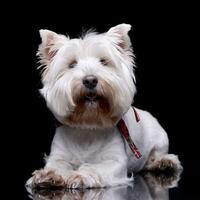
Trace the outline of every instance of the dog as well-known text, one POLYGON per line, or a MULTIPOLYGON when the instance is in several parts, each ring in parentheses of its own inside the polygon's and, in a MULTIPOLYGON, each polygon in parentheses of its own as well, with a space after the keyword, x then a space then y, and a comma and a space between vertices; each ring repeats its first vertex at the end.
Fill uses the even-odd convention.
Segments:
POLYGON ((134 178, 133 174, 145 170, 164 170, 169 169, 178 172, 182 172, 182 166, 177 156, 173 154, 168 154, 168 148, 169 144, 167 135, 156 119, 148 112, 136 108, 132 108, 133 98, 136 92, 134 69, 135 69, 134 56, 130 38, 128 34, 132 26, 128 24, 121 24, 111 28, 105 33, 88 32, 79 38, 71 39, 67 36, 61 35, 48 30, 40 30, 40 34, 42 41, 39 47, 38 54, 42 68, 42 82, 43 86, 40 91, 47 103, 47 107, 51 110, 55 117, 63 125, 56 129, 56 133, 52 142, 50 155, 45 158, 46 163, 44 168, 33 172, 33 176, 27 181, 26 186, 30 188, 43 187, 63 187, 75 189, 78 188, 97 188, 129 184, 134 178), (118 125, 120 120, 122 120, 129 135, 127 141, 121 132, 118 125), (133 147, 137 150, 138 155, 133 154, 133 147))

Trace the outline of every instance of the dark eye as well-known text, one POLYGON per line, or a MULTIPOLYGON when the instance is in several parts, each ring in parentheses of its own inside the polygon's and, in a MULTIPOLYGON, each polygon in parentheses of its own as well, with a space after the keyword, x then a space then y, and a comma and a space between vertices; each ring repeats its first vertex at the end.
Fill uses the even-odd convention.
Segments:
POLYGON ((68 66, 70 68, 74 68, 76 66, 77 62, 78 61, 74 60, 70 62, 68 66))
POLYGON ((107 59, 103 58, 101 58, 100 61, 101 64, 104 65, 108 65, 109 61, 107 59))

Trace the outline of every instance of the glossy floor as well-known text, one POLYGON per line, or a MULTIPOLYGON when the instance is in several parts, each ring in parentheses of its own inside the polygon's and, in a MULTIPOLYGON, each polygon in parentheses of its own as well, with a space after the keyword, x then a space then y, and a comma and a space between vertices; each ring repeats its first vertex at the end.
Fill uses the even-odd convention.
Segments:
POLYGON ((177 186, 179 180, 176 176, 172 176, 161 174, 157 175, 149 173, 142 175, 137 175, 135 178, 134 183, 127 186, 122 186, 110 188, 101 189, 75 190, 50 190, 46 189, 31 191, 29 191, 29 197, 35 200, 92 200, 169 200, 169 188, 173 188, 177 186))

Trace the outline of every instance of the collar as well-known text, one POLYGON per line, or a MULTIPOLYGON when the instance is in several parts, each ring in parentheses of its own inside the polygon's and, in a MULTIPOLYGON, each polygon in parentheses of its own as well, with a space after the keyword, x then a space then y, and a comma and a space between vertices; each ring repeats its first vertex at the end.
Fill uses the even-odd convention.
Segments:
MULTIPOLYGON (((118 128, 121 134, 124 138, 128 144, 131 150, 137 159, 141 158, 142 156, 140 152, 139 152, 130 135, 127 127, 124 120, 121 118, 117 125, 118 128)), ((137 123, 140 121, 140 118, 135 108, 133 106, 132 108, 134 112, 135 118, 135 119, 137 123)))

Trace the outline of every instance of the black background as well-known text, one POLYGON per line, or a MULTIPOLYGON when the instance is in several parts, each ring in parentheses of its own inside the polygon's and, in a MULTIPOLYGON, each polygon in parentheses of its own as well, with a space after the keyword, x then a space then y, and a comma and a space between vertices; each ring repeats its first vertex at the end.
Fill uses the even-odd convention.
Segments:
POLYGON ((43 166, 43 155, 49 152, 50 144, 55 131, 56 122, 46 106, 38 91, 41 86, 36 55, 37 49, 40 42, 38 29, 48 29, 63 34, 67 33, 72 37, 78 37, 82 30, 93 27, 100 32, 105 32, 111 27, 121 23, 129 23, 133 26, 130 35, 136 57, 136 66, 137 92, 134 103, 136 107, 150 111, 159 121, 168 133, 170 141, 170 151, 179 155, 184 167, 184 172, 178 188, 169 191, 171 199, 186 199, 195 197, 199 173, 198 136, 199 132, 194 125, 198 125, 198 117, 194 117, 197 110, 195 106, 196 97, 194 95, 199 92, 196 88, 198 80, 194 72, 197 67, 195 48, 197 42, 195 38, 196 33, 195 28, 198 24, 196 20, 195 6, 184 4, 155 4, 139 6, 133 3, 117 2, 110 6, 105 3, 95 2, 88 4, 75 2, 72 6, 60 2, 48 3, 42 7, 39 3, 24 5, 19 9, 20 5, 13 11, 8 9, 7 15, 2 18, 4 22, 2 42, 6 43, 5 57, 2 58, 7 62, 1 66, 4 70, 2 74, 2 95, 4 115, 3 125, 6 129, 5 137, 6 149, 2 153, 5 158, 5 166, 10 177, 6 180, 16 195, 20 195, 21 199, 28 199, 24 187, 25 181, 29 178, 32 171, 43 166))

